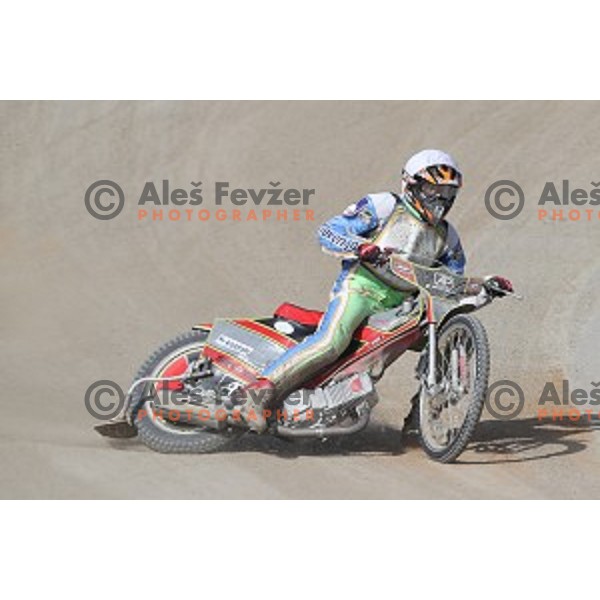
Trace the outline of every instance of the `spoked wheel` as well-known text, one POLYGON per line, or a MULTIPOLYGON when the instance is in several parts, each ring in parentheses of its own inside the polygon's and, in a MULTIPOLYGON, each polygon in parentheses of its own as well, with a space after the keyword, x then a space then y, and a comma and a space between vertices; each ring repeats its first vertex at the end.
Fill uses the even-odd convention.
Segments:
POLYGON ((437 376, 438 388, 432 396, 423 386, 420 392, 419 411, 418 411, 420 443, 430 457, 438 461, 446 463, 455 461, 468 444, 478 422, 484 405, 488 380, 490 359, 489 346, 485 329, 477 318, 466 315, 459 315, 449 319, 442 327, 438 334, 437 376))
MULTIPOLYGON (((206 453, 221 449, 231 441, 240 435, 239 431, 217 431, 201 425, 186 422, 184 411, 165 410, 156 399, 161 398, 160 389, 180 392, 180 401, 185 403, 185 394, 179 391, 184 387, 178 382, 174 382, 141 384, 133 392, 132 404, 134 408, 132 417, 141 441, 153 450, 163 453, 206 453)), ((135 379, 150 377, 154 378, 181 375, 200 356, 208 334, 203 331, 189 331, 161 346, 140 368, 135 379)))

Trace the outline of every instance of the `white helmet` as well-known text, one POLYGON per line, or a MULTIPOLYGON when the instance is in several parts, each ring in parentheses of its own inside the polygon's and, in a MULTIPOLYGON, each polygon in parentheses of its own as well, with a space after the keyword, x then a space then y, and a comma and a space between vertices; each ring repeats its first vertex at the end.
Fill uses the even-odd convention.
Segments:
POLYGON ((462 185, 462 176, 455 160, 448 154, 440 150, 432 149, 426 149, 415 154, 407 161, 402 174, 402 193, 409 205, 426 221, 433 225, 437 224, 449 211, 456 197, 458 190, 462 185))

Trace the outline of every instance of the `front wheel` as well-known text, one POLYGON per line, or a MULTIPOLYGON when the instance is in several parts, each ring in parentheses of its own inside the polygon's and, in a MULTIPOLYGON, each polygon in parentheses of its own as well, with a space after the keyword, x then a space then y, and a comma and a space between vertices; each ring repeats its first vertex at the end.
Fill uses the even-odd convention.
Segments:
MULTIPOLYGON (((163 453, 207 453, 222 449, 235 438, 239 436, 239 432, 217 432, 206 427, 189 425, 180 421, 171 422, 155 404, 157 383, 146 383, 137 387, 133 394, 132 402, 133 410, 132 417, 141 441, 152 450, 163 453)), ((198 360, 205 344, 207 332, 199 330, 194 330, 185 333, 169 341, 153 353, 139 369, 135 379, 150 377, 154 378, 182 374, 191 363, 198 360)))
POLYGON ((479 320, 469 315, 459 315, 451 318, 442 326, 438 333, 437 374, 437 387, 434 393, 429 392, 423 384, 419 396, 418 423, 420 444, 429 456, 438 462, 449 463, 455 461, 467 446, 479 420, 484 405, 488 382, 490 359, 489 345, 485 329, 479 320))

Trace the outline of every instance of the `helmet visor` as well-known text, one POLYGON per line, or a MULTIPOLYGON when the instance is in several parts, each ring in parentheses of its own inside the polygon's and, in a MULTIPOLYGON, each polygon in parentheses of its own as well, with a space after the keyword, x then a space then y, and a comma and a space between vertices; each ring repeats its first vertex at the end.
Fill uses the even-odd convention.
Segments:
POLYGON ((425 211, 425 217, 434 225, 444 218, 451 208, 457 195, 458 189, 456 186, 445 184, 432 184, 428 182, 420 181, 418 191, 418 197, 425 211))
POLYGON ((438 199, 451 205, 456 197, 458 190, 457 186, 446 184, 433 184, 423 180, 420 184, 420 191, 423 200, 431 200, 438 199))

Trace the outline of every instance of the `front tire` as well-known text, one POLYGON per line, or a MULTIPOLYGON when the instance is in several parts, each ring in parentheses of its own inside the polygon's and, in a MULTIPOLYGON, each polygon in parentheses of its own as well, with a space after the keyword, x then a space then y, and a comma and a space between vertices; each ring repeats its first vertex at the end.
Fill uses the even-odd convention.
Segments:
MULTIPOLYGON (((152 399, 154 397, 153 388, 155 384, 149 383, 138 386, 134 391, 132 399, 132 420, 143 443, 153 450, 162 453, 184 453, 188 454, 207 453, 221 450, 241 434, 237 432, 219 432, 201 427, 187 427, 170 422, 160 417, 152 399)), ((202 352, 208 333, 201 330, 192 330, 176 337, 157 349, 141 366, 135 378, 137 380, 144 377, 160 377, 176 360, 191 360, 202 352)))
POLYGON ((490 363, 490 352, 486 331, 479 320, 469 315, 458 315, 449 319, 441 328, 438 335, 437 379, 443 389, 432 398, 422 385, 420 392, 418 415, 419 442, 428 456, 439 462, 446 463, 454 462, 464 450, 468 444, 481 416, 487 391, 490 363), (443 418, 445 410, 449 417, 450 425, 445 425, 443 418), (456 365, 457 358, 465 363, 462 367, 456 365), (464 359, 460 358, 462 351, 464 359))

